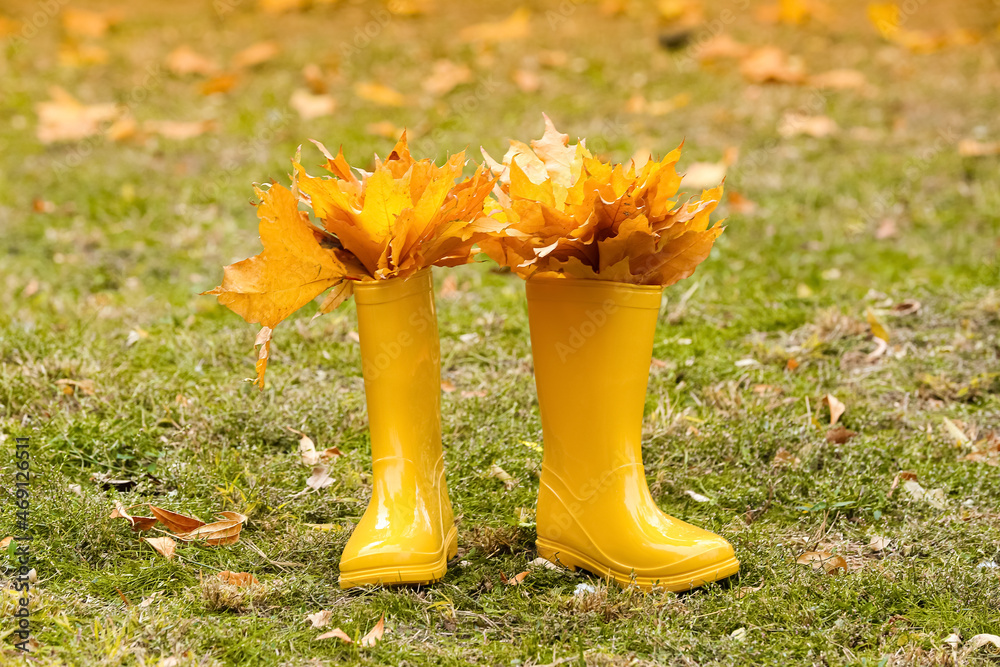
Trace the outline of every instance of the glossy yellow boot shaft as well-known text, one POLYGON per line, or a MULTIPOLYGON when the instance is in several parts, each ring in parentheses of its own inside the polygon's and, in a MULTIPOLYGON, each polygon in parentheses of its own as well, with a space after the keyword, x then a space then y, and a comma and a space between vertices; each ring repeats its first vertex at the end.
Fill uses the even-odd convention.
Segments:
POLYGON ((721 537, 660 512, 649 491, 642 462, 641 447, 642 419, 662 288, 590 280, 535 278, 526 281, 534 369, 543 429, 544 451, 537 511, 537 544, 540 556, 572 568, 582 568, 625 584, 636 584, 646 589, 656 585, 674 591, 685 590, 735 574, 740 566, 729 543, 721 537))
POLYGON ((342 553, 339 582, 342 588, 374 584, 421 584, 438 580, 445 575, 447 560, 456 554, 457 536, 445 481, 440 422, 440 349, 430 268, 407 278, 356 284, 354 289, 372 453, 372 499, 342 553))

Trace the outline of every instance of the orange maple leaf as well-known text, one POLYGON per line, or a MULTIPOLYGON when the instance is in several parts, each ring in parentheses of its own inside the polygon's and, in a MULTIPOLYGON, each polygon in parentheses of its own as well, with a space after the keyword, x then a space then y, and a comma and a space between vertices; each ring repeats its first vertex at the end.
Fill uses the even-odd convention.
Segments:
POLYGON ((263 325, 255 341, 258 351, 256 384, 262 385, 268 361, 273 329, 283 320, 327 290, 331 291, 320 307, 321 313, 328 313, 353 294, 353 282, 405 278, 428 266, 452 266, 471 262, 474 244, 488 233, 501 229, 503 224, 483 214, 483 204, 495 182, 485 167, 479 167, 473 176, 463 179, 464 152, 451 157, 439 168, 430 160, 415 161, 409 152, 405 132, 384 163, 376 157, 374 171, 357 175, 340 151, 336 157, 315 141, 328 160, 324 166, 333 176, 316 178, 307 174, 296 156, 291 190, 273 182, 268 188, 257 186, 259 230, 263 251, 258 255, 226 267, 222 285, 208 292, 249 322, 263 325), (298 209, 302 202, 318 220, 314 222, 309 213, 298 209))
POLYGON ((487 163, 500 180, 496 199, 488 201, 485 208, 506 227, 480 242, 480 246, 491 258, 525 278, 536 274, 667 286, 691 275, 707 255, 724 228, 718 223, 710 227, 710 215, 721 199, 723 186, 703 191, 700 198, 680 204, 675 200, 681 180, 674 169, 680 157, 680 147, 659 161, 651 160, 637 171, 635 165, 612 164, 593 158, 582 140, 572 146, 545 116, 546 129, 542 138, 528 145, 514 141, 501 164, 484 153, 487 163))

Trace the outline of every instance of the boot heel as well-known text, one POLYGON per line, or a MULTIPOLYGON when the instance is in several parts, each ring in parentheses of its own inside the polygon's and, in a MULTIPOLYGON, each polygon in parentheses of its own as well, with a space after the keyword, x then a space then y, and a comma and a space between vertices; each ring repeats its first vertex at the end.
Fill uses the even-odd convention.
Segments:
POLYGON ((536 541, 537 552, 539 556, 554 564, 569 570, 573 572, 584 565, 570 554, 556 545, 541 539, 536 541))

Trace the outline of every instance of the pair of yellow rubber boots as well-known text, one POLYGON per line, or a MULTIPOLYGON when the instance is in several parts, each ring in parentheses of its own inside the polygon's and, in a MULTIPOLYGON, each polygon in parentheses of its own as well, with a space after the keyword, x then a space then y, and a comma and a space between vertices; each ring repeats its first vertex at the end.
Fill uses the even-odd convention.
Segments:
MULTIPOLYGON (((566 568, 581 568, 623 584, 682 591, 727 577, 740 569, 731 545, 723 538, 660 512, 649 492, 641 458, 641 423, 662 288, 597 281, 540 278, 527 280, 530 331, 544 439, 544 454, 536 516, 538 555, 566 568)), ((430 268, 409 278, 357 284, 355 290, 373 459, 373 488, 371 502, 344 549, 340 565, 340 586, 345 588, 375 584, 425 584, 442 578, 457 549, 457 533, 446 485, 440 433, 440 351, 430 268)))

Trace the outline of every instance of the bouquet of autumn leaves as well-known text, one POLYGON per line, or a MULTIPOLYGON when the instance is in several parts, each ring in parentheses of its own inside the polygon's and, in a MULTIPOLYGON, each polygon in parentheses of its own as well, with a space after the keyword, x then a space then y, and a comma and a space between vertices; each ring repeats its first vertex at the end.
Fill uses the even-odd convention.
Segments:
POLYGON ((277 324, 324 292, 330 290, 319 310, 327 314, 352 295, 354 282, 405 278, 428 266, 455 266, 472 261, 474 245, 489 231, 499 230, 499 224, 484 215, 483 204, 496 180, 481 166, 472 177, 461 178, 466 161, 464 152, 451 156, 441 168, 429 160, 414 161, 408 149, 405 132, 385 162, 376 158, 373 172, 353 171, 341 152, 335 157, 320 143, 314 142, 328 160, 324 166, 333 177, 310 177, 295 157, 291 190, 273 182, 269 187, 255 186, 262 253, 226 267, 222 285, 208 292, 247 321, 263 325, 254 344, 259 347, 256 384, 262 385, 269 355, 272 332, 277 324), (315 225, 309 213, 298 209, 301 203, 320 221, 315 225))
POLYGON ((649 160, 638 171, 635 165, 612 164, 593 157, 582 140, 570 146, 568 135, 559 133, 547 116, 544 136, 528 145, 514 140, 500 164, 483 151, 487 164, 499 179, 495 200, 488 200, 486 207, 505 227, 480 241, 480 248, 501 266, 508 266, 524 279, 533 276, 558 276, 580 279, 596 279, 635 284, 668 286, 691 275, 699 264, 707 258, 714 243, 724 228, 718 223, 710 227, 710 215, 721 199, 723 186, 703 191, 700 197, 681 203, 676 198, 681 181, 675 169, 681 153, 680 146, 659 161, 649 160))
POLYGON ((680 147, 659 161, 650 160, 640 168, 598 160, 586 149, 583 139, 572 146, 546 116, 544 136, 528 145, 514 140, 500 164, 484 152, 486 164, 463 180, 464 152, 454 155, 440 168, 429 160, 414 161, 408 150, 405 132, 384 163, 377 158, 372 173, 352 169, 340 151, 335 158, 317 141, 332 177, 310 177, 295 158, 291 190, 276 183, 256 187, 261 254, 226 267, 222 285, 208 292, 251 324, 260 322, 256 384, 262 385, 274 326, 329 289, 319 311, 327 314, 352 295, 353 282, 405 278, 428 266, 455 266, 473 261, 475 244, 492 259, 524 278, 537 275, 667 286, 691 275, 708 254, 724 227, 708 220, 723 194, 721 185, 681 204, 676 197, 681 180, 676 171, 680 147), (301 203, 319 220, 316 224, 301 203))

